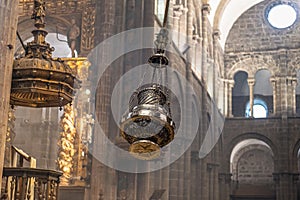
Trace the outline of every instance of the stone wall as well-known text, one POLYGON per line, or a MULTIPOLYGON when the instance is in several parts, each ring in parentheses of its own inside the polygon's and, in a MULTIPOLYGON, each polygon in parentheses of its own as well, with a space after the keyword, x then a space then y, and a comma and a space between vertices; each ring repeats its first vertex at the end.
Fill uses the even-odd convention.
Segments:
POLYGON ((60 119, 59 112, 59 108, 28 108, 16 106, 15 117, 16 117, 15 126, 14 130, 16 134, 16 136, 12 144, 21 149, 29 155, 33 157, 37 160, 37 167, 45 169, 51 169, 55 170, 57 168, 56 164, 58 148, 57 143, 59 137, 59 133, 60 129, 59 124, 60 119))
MULTIPOLYGON (((269 23, 266 18, 266 10, 270 4, 277 1, 273 0, 268 1, 264 1, 254 6, 241 15, 233 25, 226 41, 225 50, 226 53, 233 52, 254 52, 261 51, 276 50, 282 48, 297 49, 300 47, 299 36, 300 28, 299 17, 295 24, 290 27, 286 29, 277 29, 272 27, 269 23)), ((291 1, 296 5, 299 3, 296 1, 291 1)))
MULTIPOLYGON (((0 169, 2 169, 4 162, 4 157, 6 137, 7 130, 8 116, 10 96, 11 81, 13 60, 13 56, 15 47, 14 45, 16 40, 17 20, 17 14, 16 16, 17 10, 18 0, 5 0, 0 2, 0 26, 1 30, 0 37, 0 53, 1 57, 0 62, 0 81, 1 79, 0 88, 1 100, 0 107, 0 111, 1 115, 0 120, 0 135, 1 133, 0 142, 0 169)), ((2 177, 2 170, 0 170, 0 177, 2 177)), ((0 183, 1 186, 1 180, 0 183)))
POLYGON ((273 177, 272 173, 274 172, 274 161, 273 156, 271 151, 268 147, 261 145, 248 145, 235 154, 233 160, 232 166, 233 180, 238 182, 238 184, 264 185, 273 185, 273 177))

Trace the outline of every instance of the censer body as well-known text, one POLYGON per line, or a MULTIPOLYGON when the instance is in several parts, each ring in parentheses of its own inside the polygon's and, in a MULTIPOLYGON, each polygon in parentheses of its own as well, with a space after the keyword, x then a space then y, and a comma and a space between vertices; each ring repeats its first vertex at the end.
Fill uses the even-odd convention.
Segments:
POLYGON ((150 160, 156 158, 160 155, 160 149, 170 143, 174 138, 174 134, 175 124, 171 117, 169 104, 167 103, 166 88, 158 84, 148 84, 136 89, 138 90, 131 95, 129 106, 129 113, 121 120, 121 135, 130 143, 129 152, 136 157, 141 159, 150 160))

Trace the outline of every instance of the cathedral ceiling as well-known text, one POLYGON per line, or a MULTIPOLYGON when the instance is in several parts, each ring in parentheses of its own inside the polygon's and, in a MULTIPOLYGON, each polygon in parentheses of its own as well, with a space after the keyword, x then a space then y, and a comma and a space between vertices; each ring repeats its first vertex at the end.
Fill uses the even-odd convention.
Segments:
POLYGON ((253 6, 265 0, 205 0, 207 1, 203 3, 209 3, 211 8, 209 19, 215 30, 220 30, 221 35, 220 39, 220 43, 224 49, 225 42, 229 32, 232 26, 237 19, 247 10, 253 6))
MULTIPOLYGON (((220 30, 221 35, 220 40, 222 47, 224 47, 226 39, 231 28, 235 21, 247 10, 253 6, 265 0, 202 0, 203 3, 207 3, 210 5, 211 9, 209 17, 210 22, 215 30, 220 30)), ((64 1, 58 0, 47 1, 47 6, 51 13, 55 15, 57 10, 61 11, 65 9, 65 14, 70 13, 81 13, 82 8, 86 7, 86 4, 93 5, 93 0, 64 1)), ((23 11, 19 12, 20 16, 27 15, 31 12, 33 0, 20 0, 19 8, 23 11)))

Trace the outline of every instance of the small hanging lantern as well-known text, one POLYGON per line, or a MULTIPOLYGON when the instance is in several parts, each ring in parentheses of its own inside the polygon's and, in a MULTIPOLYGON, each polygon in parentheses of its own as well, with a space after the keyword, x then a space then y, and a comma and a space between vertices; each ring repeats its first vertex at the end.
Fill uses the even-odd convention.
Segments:
POLYGON ((72 102, 74 92, 74 88, 77 82, 77 80, 72 70, 65 62, 58 58, 56 59, 52 58, 52 53, 55 49, 50 47, 50 44, 45 41, 45 38, 48 33, 45 29, 45 3, 41 0, 34 0, 34 8, 32 17, 35 21, 34 25, 36 29, 32 31, 34 38, 32 42, 27 43, 27 45, 22 44, 25 49, 25 55, 22 57, 15 60, 13 66, 10 104, 15 105, 31 107, 61 107, 72 102))

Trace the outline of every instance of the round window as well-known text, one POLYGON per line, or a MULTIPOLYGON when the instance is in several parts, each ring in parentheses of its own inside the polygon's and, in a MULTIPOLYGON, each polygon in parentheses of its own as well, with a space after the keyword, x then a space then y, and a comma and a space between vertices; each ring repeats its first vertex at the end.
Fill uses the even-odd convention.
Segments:
POLYGON ((297 12, 294 7, 288 4, 278 4, 273 6, 268 10, 267 17, 268 22, 274 27, 279 29, 283 29, 289 27, 294 24, 297 18, 297 12))

